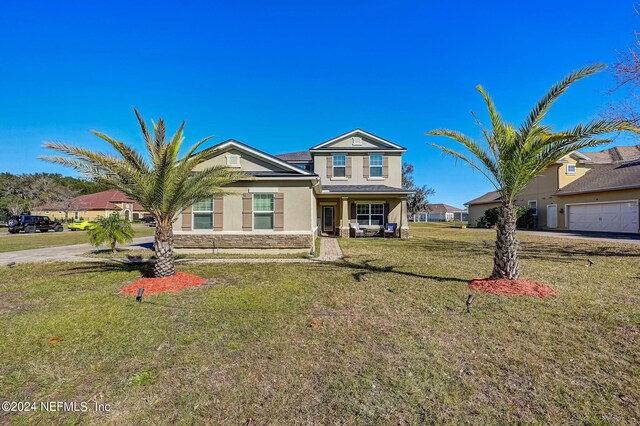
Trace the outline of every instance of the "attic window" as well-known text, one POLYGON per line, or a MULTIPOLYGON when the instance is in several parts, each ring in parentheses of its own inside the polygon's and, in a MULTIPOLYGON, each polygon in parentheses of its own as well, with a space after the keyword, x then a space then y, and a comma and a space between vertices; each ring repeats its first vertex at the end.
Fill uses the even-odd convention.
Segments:
POLYGON ((567 174, 570 175, 575 175, 576 173, 576 165, 571 164, 567 164, 567 174))
POLYGON ((240 155, 234 154, 228 154, 226 157, 226 165, 229 167, 241 167, 240 162, 240 155))
POLYGON ((361 146, 362 144, 362 138, 360 137, 354 137, 356 136, 352 137, 352 145, 355 146, 361 146))

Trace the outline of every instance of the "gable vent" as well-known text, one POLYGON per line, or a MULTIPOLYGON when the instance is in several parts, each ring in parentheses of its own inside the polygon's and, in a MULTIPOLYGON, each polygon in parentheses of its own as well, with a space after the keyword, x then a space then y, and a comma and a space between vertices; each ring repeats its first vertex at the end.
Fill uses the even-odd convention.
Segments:
POLYGON ((361 146, 362 144, 362 138, 360 137, 355 136, 353 137, 352 138, 352 145, 355 146, 361 146))
POLYGON ((240 162, 240 155, 234 154, 230 154, 226 156, 226 165, 229 167, 241 167, 240 162))

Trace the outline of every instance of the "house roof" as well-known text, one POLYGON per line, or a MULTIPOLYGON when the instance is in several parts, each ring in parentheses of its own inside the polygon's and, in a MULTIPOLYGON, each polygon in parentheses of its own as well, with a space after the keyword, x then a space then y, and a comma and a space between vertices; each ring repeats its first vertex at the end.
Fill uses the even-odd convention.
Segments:
POLYGON ((471 205, 484 204, 497 203, 501 202, 501 195, 499 191, 490 191, 479 197, 469 201, 464 205, 471 205))
POLYGON ((385 185, 322 185, 322 193, 372 193, 385 193, 408 194, 415 192, 413 191, 401 188, 390 187, 385 185))
POLYGON ((618 146, 596 152, 582 152, 582 154, 588 157, 587 163, 602 163, 607 164, 617 162, 621 162, 640 160, 640 144, 633 146, 618 146))
POLYGON ((233 147, 241 151, 243 151, 262 159, 272 164, 277 165, 286 170, 292 171, 299 175, 316 176, 312 173, 294 166, 283 160, 277 157, 233 139, 228 140, 213 146, 206 149, 205 152, 215 153, 217 151, 223 151, 229 148, 233 147))
MULTIPOLYGON (((112 210, 120 208, 115 204, 122 203, 133 203, 133 207, 134 211, 145 211, 145 209, 139 204, 133 201, 120 191, 115 189, 104 191, 92 194, 82 195, 74 198, 71 204, 73 206, 72 210, 112 210)), ((58 210, 62 207, 60 202, 52 202, 34 208, 35 211, 50 210, 58 210)))
MULTIPOLYGON (((365 137, 375 141, 386 147, 386 149, 402 151, 406 151, 406 148, 401 146, 382 138, 358 128, 333 138, 329 140, 314 146, 309 150, 328 150, 332 149, 328 145, 332 144, 332 143, 345 138, 356 135, 365 136, 365 137)), ((362 148, 370 151, 372 148, 362 148)), ((353 148, 347 148, 350 149, 355 149, 353 148)))
POLYGON ((299 152, 294 152, 275 155, 275 157, 285 161, 298 162, 311 161, 312 159, 311 155, 309 151, 297 151, 299 152))
POLYGON ((570 183, 557 191, 557 195, 564 195, 578 193, 606 191, 618 189, 633 188, 640 187, 640 155, 636 160, 632 161, 616 162, 609 164, 602 164, 594 167, 587 171, 584 176, 570 183))
POLYGON ((292 177, 296 177, 306 179, 309 177, 317 177, 317 175, 315 174, 301 175, 293 171, 245 171, 244 173, 247 175, 259 178, 265 178, 292 177))
POLYGON ((434 204, 430 204, 428 208, 429 213, 434 213, 439 214, 451 212, 466 212, 466 210, 442 203, 438 203, 434 204))

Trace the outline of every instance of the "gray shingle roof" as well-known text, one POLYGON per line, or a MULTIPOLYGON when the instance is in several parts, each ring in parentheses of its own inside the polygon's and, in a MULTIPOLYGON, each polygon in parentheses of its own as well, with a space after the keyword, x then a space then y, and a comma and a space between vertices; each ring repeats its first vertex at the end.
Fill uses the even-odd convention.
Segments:
POLYGON ((310 177, 315 177, 318 175, 312 174, 302 175, 294 171, 245 171, 244 173, 251 176, 258 177, 299 177, 303 176, 310 177))
POLYGON ((334 193, 410 193, 413 191, 407 189, 391 187, 384 185, 323 185, 322 187, 323 191, 334 193))
POLYGON ((605 191, 618 188, 628 188, 640 187, 640 156, 638 160, 632 161, 598 165, 586 172, 584 176, 556 191, 558 195, 564 195, 574 193, 605 191))
POLYGON ((466 205, 485 204, 501 202, 501 195, 499 191, 490 191, 479 197, 474 199, 467 202, 466 205))
POLYGON ((633 146, 618 146, 596 152, 580 152, 590 158, 592 163, 611 163, 623 161, 623 162, 640 160, 640 144, 633 146))
POLYGON ((463 211, 464 213, 465 209, 458 208, 447 204, 441 203, 438 203, 434 204, 430 204, 427 210, 431 213, 436 213, 459 212, 463 211))
POLYGON ((312 159, 311 155, 309 151, 300 151, 298 152, 294 152, 275 155, 275 157, 285 161, 311 161, 312 159))

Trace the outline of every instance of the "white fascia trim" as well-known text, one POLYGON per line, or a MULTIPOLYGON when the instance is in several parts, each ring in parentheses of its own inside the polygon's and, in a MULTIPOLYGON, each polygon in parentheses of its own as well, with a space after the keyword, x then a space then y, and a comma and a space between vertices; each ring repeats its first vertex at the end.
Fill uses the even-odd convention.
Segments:
POLYGON ((303 180, 314 180, 318 179, 318 176, 314 175, 312 176, 300 176, 280 177, 258 176, 254 176, 253 179, 242 179, 238 181, 245 181, 243 182, 250 181, 258 180, 265 181, 286 181, 290 180, 294 181, 303 180))
POLYGON ((323 149, 317 149, 313 148, 309 150, 312 153, 326 153, 329 155, 336 153, 361 153, 365 154, 376 153, 405 153, 407 149, 381 149, 371 148, 363 149, 339 147, 335 149, 331 149, 331 151, 323 149))
POLYGON ((240 145, 232 141, 227 141, 218 146, 213 152, 225 149, 232 146, 242 151, 248 152, 253 155, 262 158, 271 163, 279 165, 290 170, 298 172, 304 175, 311 175, 311 173, 307 171, 303 170, 275 157, 268 155, 268 156, 263 153, 256 150, 245 145, 240 145))
POLYGON ((391 142, 383 139, 365 131, 360 129, 356 129, 352 131, 345 134, 340 135, 330 140, 315 146, 309 150, 315 150, 332 143, 337 141, 354 135, 358 133, 364 135, 368 138, 372 139, 381 143, 385 145, 390 146, 397 149, 403 149, 402 147, 391 142))
POLYGON ((589 157, 578 151, 575 151, 563 157, 559 160, 557 161, 562 162, 564 162, 566 158, 571 156, 575 156, 583 160, 587 161, 591 161, 591 159, 589 157))

